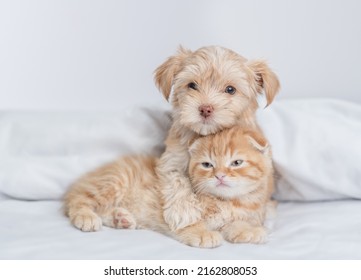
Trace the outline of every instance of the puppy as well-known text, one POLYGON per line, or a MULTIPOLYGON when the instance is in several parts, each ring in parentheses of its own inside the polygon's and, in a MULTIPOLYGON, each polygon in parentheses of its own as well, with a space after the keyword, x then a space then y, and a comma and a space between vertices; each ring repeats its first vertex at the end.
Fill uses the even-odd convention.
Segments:
POLYGON ((188 147, 190 142, 198 137, 216 133, 224 129, 237 125, 262 133, 256 121, 255 112, 258 107, 257 98, 258 94, 265 93, 267 105, 271 104, 280 87, 279 81, 276 75, 263 60, 248 60, 236 53, 226 48, 215 46, 201 48, 194 52, 180 47, 177 54, 170 57, 155 70, 155 83, 166 99, 169 100, 173 88, 171 101, 172 107, 173 122, 166 140, 166 149, 162 156, 156 169, 162 185, 164 204, 164 219, 173 231, 183 228, 196 222, 201 218, 201 214, 198 201, 192 191, 187 172, 189 160, 188 147))

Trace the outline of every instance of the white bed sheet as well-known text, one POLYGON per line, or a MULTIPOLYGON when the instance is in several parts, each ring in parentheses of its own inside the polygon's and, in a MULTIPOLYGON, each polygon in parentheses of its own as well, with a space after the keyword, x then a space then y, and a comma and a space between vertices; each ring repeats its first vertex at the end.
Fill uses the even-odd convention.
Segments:
POLYGON ((214 249, 201 249, 189 247, 161 234, 146 230, 123 230, 104 227, 101 231, 92 233, 84 233, 72 227, 66 217, 61 213, 61 201, 25 201, 8 199, 0 202, 0 259, 361 259, 361 244, 360 240, 361 232, 361 200, 350 200, 319 202, 284 202, 279 205, 273 231, 268 242, 262 245, 242 244, 230 244, 225 242, 222 246, 214 249))

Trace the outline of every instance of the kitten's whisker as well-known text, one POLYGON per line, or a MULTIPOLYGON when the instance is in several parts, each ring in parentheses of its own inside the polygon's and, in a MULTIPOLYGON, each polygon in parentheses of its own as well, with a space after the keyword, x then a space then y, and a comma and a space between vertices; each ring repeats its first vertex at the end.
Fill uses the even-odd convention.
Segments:
POLYGON ((203 191, 208 188, 209 184, 209 182, 207 181, 203 182, 200 182, 193 186, 194 188, 195 195, 196 193, 197 195, 205 192, 203 191))

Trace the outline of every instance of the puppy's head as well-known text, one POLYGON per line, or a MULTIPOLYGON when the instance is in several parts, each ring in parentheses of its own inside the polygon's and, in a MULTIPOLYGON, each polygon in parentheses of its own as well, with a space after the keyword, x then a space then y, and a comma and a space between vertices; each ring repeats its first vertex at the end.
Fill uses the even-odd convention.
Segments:
POLYGON ((279 89, 279 82, 277 76, 273 73, 265 62, 259 60, 249 61, 231 50, 220 47, 213 46, 201 48, 194 52, 180 47, 177 54, 169 58, 155 70, 155 83, 168 101, 173 87, 172 103, 175 121, 201 135, 207 135, 235 125, 241 121, 248 122, 254 122, 254 113, 258 106, 257 101, 257 94, 265 93, 268 105, 272 102, 279 89))

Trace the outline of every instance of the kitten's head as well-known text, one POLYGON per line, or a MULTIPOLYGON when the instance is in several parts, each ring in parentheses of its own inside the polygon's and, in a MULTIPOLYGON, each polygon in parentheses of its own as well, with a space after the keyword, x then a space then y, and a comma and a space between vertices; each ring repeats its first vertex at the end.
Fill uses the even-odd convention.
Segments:
POLYGON ((209 194, 226 199, 236 198, 245 195, 265 186, 265 182, 272 169, 270 150, 267 141, 259 133, 252 131, 245 131, 238 127, 224 130, 217 134, 199 138, 192 143, 189 149, 190 155, 189 174, 191 179, 194 192, 198 194, 209 194))

